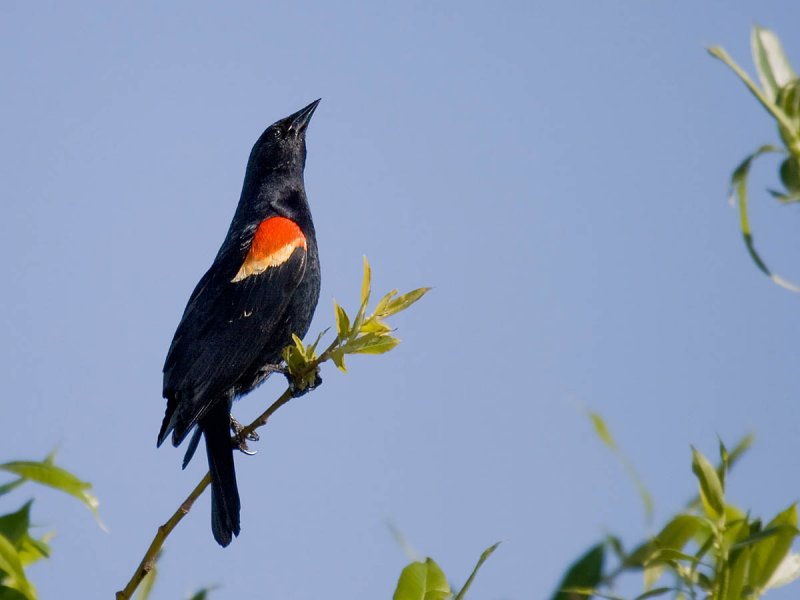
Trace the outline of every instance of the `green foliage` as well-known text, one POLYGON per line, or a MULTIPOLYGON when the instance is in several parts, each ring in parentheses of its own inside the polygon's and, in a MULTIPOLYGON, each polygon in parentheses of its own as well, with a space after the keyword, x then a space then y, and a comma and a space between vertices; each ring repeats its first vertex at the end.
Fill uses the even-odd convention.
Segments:
POLYGON ((207 600, 209 596, 209 592, 216 588, 206 587, 199 590, 192 595, 188 600, 207 600))
POLYGON ((428 558, 423 562, 413 562, 404 568, 400 576, 397 587, 393 596, 393 600, 448 600, 452 595, 445 574, 432 558, 428 558))
MULTIPOLYGON (((730 453, 723 443, 719 444, 720 464, 716 467, 700 452, 692 447, 692 470, 697 481, 698 496, 665 523, 658 533, 626 552, 620 540, 612 535, 594 546, 568 569, 552 600, 575 600, 594 597, 622 600, 611 593, 616 580, 623 574, 637 572, 643 575, 643 591, 635 600, 662 596, 683 599, 712 598, 716 600, 754 600, 761 597, 767 590, 787 584, 800 577, 800 556, 791 552, 792 543, 799 533, 797 507, 793 504, 773 518, 766 526, 730 502, 726 495, 726 483, 729 470, 751 444, 752 438, 748 435, 730 453), (617 557, 616 565, 604 566, 604 557, 613 554, 617 557), (663 580, 669 584, 656 587, 663 580)), ((606 426, 597 415, 590 415, 599 438, 620 457, 620 452, 606 426)))
MULTIPOLYGON (((427 558, 423 561, 413 561, 402 570, 397 586, 393 596, 393 600, 448 600, 453 598, 453 593, 445 575, 443 571, 433 559, 427 558)), ((476 565, 461 590, 455 595, 454 600, 463 600, 473 581, 479 569, 500 544, 498 542, 486 549, 481 555, 476 565)))
POLYGON ((500 543, 501 542, 497 542, 483 551, 477 563, 464 585, 456 595, 455 600, 463 600, 480 568, 489 557, 496 550, 500 543))
MULTIPOLYGON (((25 569, 30 565, 51 555, 48 542, 52 535, 48 533, 39 538, 31 536, 30 512, 33 500, 29 500, 17 510, 0 516, 0 600, 35 600, 37 596, 35 588, 28 578, 25 569)), ((96 519, 100 523, 97 511, 98 501, 90 492, 91 485, 54 464, 55 454, 51 454, 42 461, 19 461, 0 464, 0 470, 17 477, 0 486, 0 496, 6 495, 27 482, 35 482, 60 491, 77 498, 91 510, 96 519)))
POLYGON ((618 458, 625 468, 638 491, 645 510, 646 521, 651 522, 653 515, 653 503, 652 496, 643 483, 638 473, 633 465, 621 451, 602 418, 596 413, 590 411, 588 414, 596 433, 600 439, 618 458))
POLYGON ((601 585, 603 577, 603 569, 606 547, 605 543, 600 543, 589 549, 584 555, 580 557, 569 567, 551 600, 577 600, 590 597, 593 590, 601 585))
POLYGON ((748 201, 747 182, 752 163, 763 155, 776 153, 784 156, 779 169, 779 177, 784 189, 783 191, 768 190, 770 194, 782 203, 787 204, 800 201, 800 81, 785 54, 779 39, 774 33, 764 28, 754 27, 751 36, 752 56, 761 86, 757 85, 743 69, 720 47, 709 48, 709 53, 729 66, 775 121, 783 145, 763 145, 743 160, 734 171, 731 178, 731 199, 738 204, 740 226, 747 250, 758 268, 777 284, 792 291, 800 292, 800 287, 790 283, 771 271, 755 249, 748 213, 748 201))
POLYGON ((398 290, 392 290, 380 300, 371 314, 367 315, 368 306, 371 294, 371 268, 365 256, 359 308, 352 319, 341 305, 334 301, 334 313, 337 336, 333 343, 321 354, 317 355, 318 344, 328 330, 321 332, 313 344, 306 346, 297 336, 293 336, 294 344, 287 346, 283 352, 283 357, 296 388, 300 391, 315 386, 318 365, 331 359, 341 371, 346 372, 345 356, 352 354, 382 354, 394 349, 401 341, 392 335, 394 330, 386 322, 386 318, 405 310, 421 298, 431 288, 420 288, 398 296, 398 290))

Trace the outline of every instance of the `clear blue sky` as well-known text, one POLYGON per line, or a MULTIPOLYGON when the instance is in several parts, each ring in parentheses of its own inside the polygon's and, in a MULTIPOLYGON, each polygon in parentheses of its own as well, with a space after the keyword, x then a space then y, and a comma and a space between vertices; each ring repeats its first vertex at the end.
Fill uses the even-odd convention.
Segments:
MULTIPOLYGON (((181 598, 201 585, 220 584, 214 598, 389 598, 405 558, 384 525, 391 518, 420 552, 435 557, 457 584, 463 581, 481 550, 497 540, 505 541, 475 583, 473 599, 546 598, 569 562, 610 529, 632 542, 645 531, 640 503, 622 469, 592 434, 583 406, 602 413, 657 498, 657 520, 671 513, 693 492, 689 444, 713 454, 718 434, 730 442, 753 430, 758 443, 731 478, 731 494, 757 514, 772 514, 800 496, 797 341, 800 298, 769 284, 747 258, 725 191, 730 171, 755 146, 778 139, 767 117, 725 67, 705 54, 704 46, 720 43, 749 67, 748 35, 754 22, 777 30, 799 66, 800 43, 791 37, 800 15, 797 1, 583 1, 502 4, 407 2, 398 7, 365 3, 37 3, 0 3, 2 256, 0 378, 3 383, 0 459, 41 457, 58 445, 60 463, 94 483, 110 533, 99 531, 81 505, 53 493, 38 493, 33 515, 43 530, 57 530, 52 560, 31 571, 43 597, 107 598, 126 581, 153 534, 205 471, 201 459, 180 472, 181 451, 154 446, 165 404, 160 395, 163 358, 189 293, 216 253, 234 210, 249 149, 264 127, 321 96, 309 133, 306 180, 322 253, 323 289, 312 332, 332 324, 332 297, 351 307, 356 299, 363 253, 373 262, 376 291, 432 285, 429 297, 395 321, 404 344, 384 357, 356 357, 347 376, 326 366, 320 390, 283 408, 263 432, 256 457, 236 456, 243 504, 242 535, 225 551, 213 544, 205 496, 167 543, 156 598, 181 598)), ((775 163, 756 168, 753 222, 761 248, 779 272, 800 280, 797 208, 779 208, 760 191, 774 181, 775 163)), ((241 421, 256 415, 283 389, 273 380, 236 405, 241 421)), ((3 497, 0 510, 11 510, 27 496, 3 497)), ((797 598, 797 587, 770 597, 797 598)))

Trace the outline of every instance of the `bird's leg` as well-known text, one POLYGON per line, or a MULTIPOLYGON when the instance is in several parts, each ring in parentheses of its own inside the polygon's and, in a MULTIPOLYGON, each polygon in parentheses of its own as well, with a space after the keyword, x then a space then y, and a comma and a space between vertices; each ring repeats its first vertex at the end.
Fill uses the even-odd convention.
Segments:
POLYGON ((230 418, 230 427, 236 440, 235 443, 236 448, 246 455, 252 455, 256 454, 256 451, 250 449, 247 444, 247 441, 251 441, 255 442, 260 440, 258 434, 254 431, 250 432, 243 438, 241 434, 244 428, 232 415, 230 418))

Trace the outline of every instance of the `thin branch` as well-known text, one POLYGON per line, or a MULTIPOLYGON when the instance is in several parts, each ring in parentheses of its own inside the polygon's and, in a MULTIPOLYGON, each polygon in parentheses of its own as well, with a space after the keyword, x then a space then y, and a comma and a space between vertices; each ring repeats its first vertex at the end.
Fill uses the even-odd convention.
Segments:
POLYGON ((116 600, 129 600, 146 575, 154 569, 156 557, 166 539, 177 525, 189 511, 195 501, 210 484, 210 473, 206 474, 166 523, 159 527, 154 538, 132 577, 124 589, 116 593, 116 600))

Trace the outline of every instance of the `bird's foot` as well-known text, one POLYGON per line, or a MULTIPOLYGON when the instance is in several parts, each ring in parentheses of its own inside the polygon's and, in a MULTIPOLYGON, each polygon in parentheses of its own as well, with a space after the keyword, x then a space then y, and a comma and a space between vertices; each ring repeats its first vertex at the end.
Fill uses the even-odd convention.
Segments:
POLYGON ((284 373, 289 383, 290 393, 293 398, 298 398, 306 394, 315 389, 322 384, 319 367, 317 366, 312 376, 305 377, 300 381, 295 380, 288 371, 284 373))
POLYGON ((251 450, 247 444, 248 441, 259 441, 259 435, 254 431, 252 431, 243 436, 242 435, 244 428, 232 415, 230 418, 230 427, 235 438, 235 447, 243 453, 247 455, 252 455, 256 454, 256 450, 251 450))

